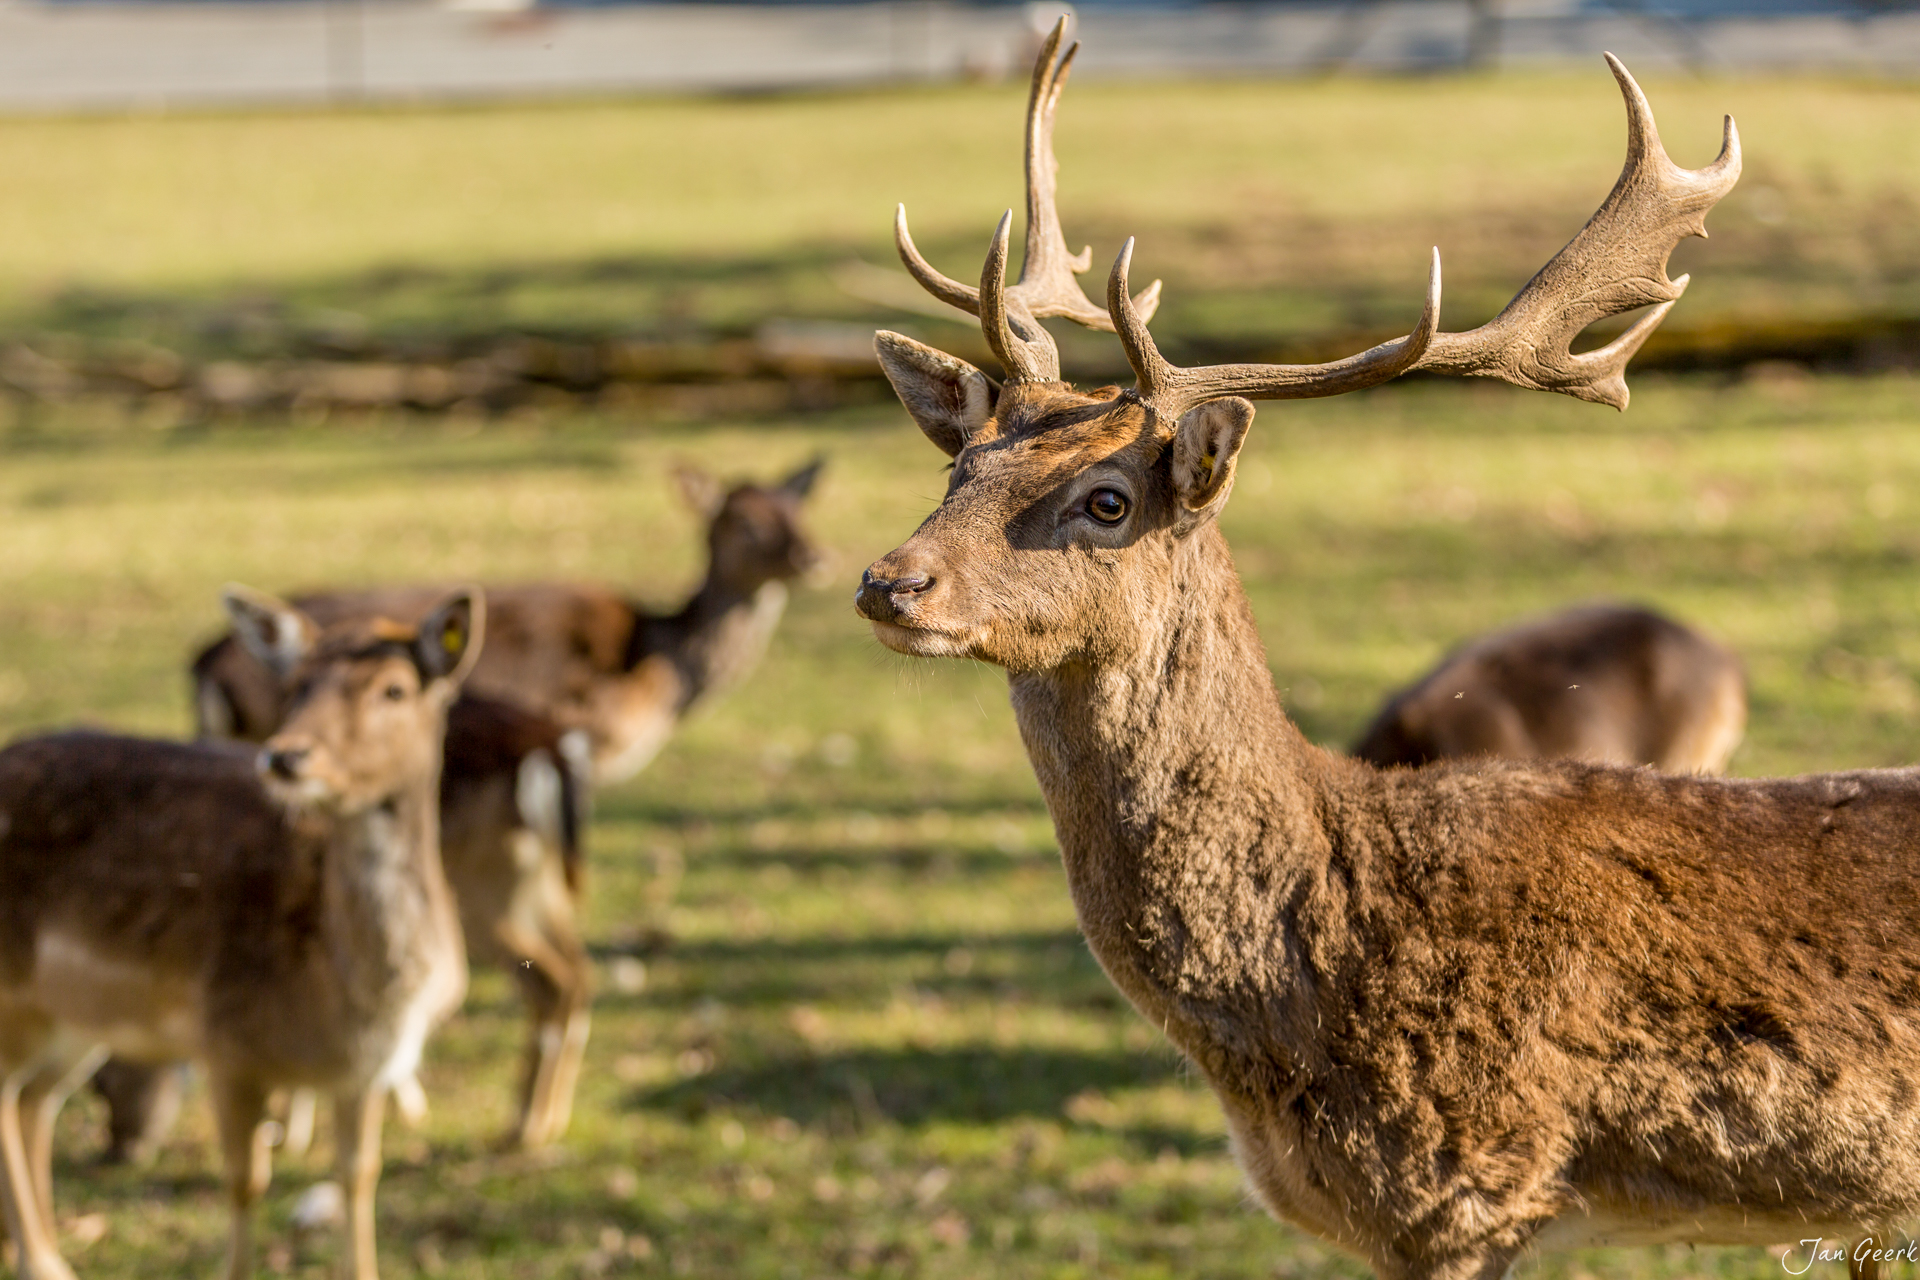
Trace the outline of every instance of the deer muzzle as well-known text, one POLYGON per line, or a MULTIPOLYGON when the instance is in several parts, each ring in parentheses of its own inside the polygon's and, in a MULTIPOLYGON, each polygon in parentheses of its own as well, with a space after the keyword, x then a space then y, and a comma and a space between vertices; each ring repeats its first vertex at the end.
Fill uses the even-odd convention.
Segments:
POLYGON ((913 626, 913 613, 937 580, 926 570, 889 566, 885 559, 869 567, 865 572, 855 600, 856 611, 870 621, 913 626))
POLYGON ((301 805, 327 802, 337 798, 344 780, 337 775, 328 752, 310 739, 282 734, 276 736, 263 745, 255 760, 256 769, 268 792, 283 803, 301 805))

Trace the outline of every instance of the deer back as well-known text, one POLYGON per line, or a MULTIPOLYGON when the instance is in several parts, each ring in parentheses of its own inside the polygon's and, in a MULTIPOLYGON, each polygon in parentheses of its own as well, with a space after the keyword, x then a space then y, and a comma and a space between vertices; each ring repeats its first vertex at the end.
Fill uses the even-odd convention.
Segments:
POLYGON ((1597 604, 1534 620, 1462 645, 1419 681, 1391 697, 1352 752, 1378 766, 1421 765, 1431 760, 1476 755, 1528 758, 1554 756, 1624 764, 1646 764, 1672 772, 1720 773, 1740 739, 1745 720, 1745 680, 1740 662, 1730 651, 1704 636, 1648 609, 1597 604))
POLYGON ((23 985, 52 970, 89 967, 141 976, 118 996, 100 997, 109 1016, 117 999, 128 1003, 115 1020, 137 1029, 143 1002, 171 1008, 200 1000, 196 990, 213 956, 230 947, 250 949, 285 925, 299 926, 315 912, 323 841, 313 824, 303 824, 268 796, 255 770, 255 750, 224 744, 180 744, 77 731, 28 739, 0 751, 0 965, 9 986, 23 985))

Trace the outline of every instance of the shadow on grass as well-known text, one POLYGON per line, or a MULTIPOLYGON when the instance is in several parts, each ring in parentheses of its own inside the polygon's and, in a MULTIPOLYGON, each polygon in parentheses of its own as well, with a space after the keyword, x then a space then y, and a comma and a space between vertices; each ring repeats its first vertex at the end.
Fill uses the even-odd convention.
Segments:
POLYGON ((710 803, 684 803, 650 790, 645 779, 595 795, 595 820, 606 822, 645 822, 667 825, 699 823, 751 823, 763 820, 808 820, 830 815, 843 815, 853 809, 878 818, 914 818, 933 810, 961 818, 1001 813, 1010 816, 1045 816, 1045 805, 1036 795, 993 795, 929 799, 897 794, 862 795, 855 800, 842 796, 828 798, 784 797, 753 805, 730 805, 722 798, 710 803))
MULTIPOLYGON (((706 999, 736 1006, 882 1002, 906 986, 937 999, 956 1001, 1022 1001, 1065 1009, 1120 1010, 1125 1005, 1075 931, 1059 931, 978 937, 939 933, 857 938, 671 943, 660 949, 672 962, 673 978, 631 997, 603 990, 596 1003, 607 1010, 630 1004, 660 1009, 683 1009, 706 999)), ((601 944, 591 948, 599 963, 635 949, 601 944)))
MULTIPOLYGON (((456 355, 468 344, 508 332, 536 332, 559 338, 588 339, 615 333, 656 331, 670 336, 714 319, 701 314, 704 294, 778 297, 794 291, 797 278, 815 276, 854 253, 846 245, 816 244, 766 255, 639 254, 468 267, 393 266, 214 294, 75 288, 10 319, 22 329, 151 341, 208 356, 355 355, 370 347, 392 350, 445 345, 456 355), (628 305, 615 309, 604 304, 609 293, 628 305), (602 304, 597 310, 577 305, 581 299, 602 304)), ((822 281, 812 290, 842 311, 858 307, 822 281)))
POLYGON ((1087 1090, 1114 1091, 1159 1084, 1173 1078, 1180 1070, 1172 1051, 1095 1052, 1066 1049, 969 1047, 952 1049, 867 1049, 831 1054, 774 1058, 736 1067, 724 1065, 698 1078, 630 1095, 631 1107, 697 1116, 715 1108, 749 1108, 811 1124, 844 1128, 883 1123, 917 1126, 941 1122, 990 1123, 1023 1116, 1059 1118, 1070 1098, 1087 1090))
POLYGON ((701 853, 700 858, 705 869, 728 868, 751 872, 784 866, 802 878, 840 871, 860 873, 886 869, 905 876, 945 879, 1001 875, 1020 867, 1057 864, 1059 854, 1051 848, 1008 852, 992 849, 900 844, 886 844, 864 847, 819 846, 791 847, 768 851, 737 847, 701 853))

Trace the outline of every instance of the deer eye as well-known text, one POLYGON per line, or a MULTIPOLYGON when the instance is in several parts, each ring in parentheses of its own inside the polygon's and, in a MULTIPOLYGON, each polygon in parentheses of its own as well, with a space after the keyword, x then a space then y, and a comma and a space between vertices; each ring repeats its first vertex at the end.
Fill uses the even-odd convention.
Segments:
POLYGON ((1114 524, 1125 517, 1129 508, 1128 500, 1124 495, 1113 489, 1103 488, 1094 491, 1087 500, 1085 509, 1090 516, 1101 523, 1114 524))
POLYGON ((384 690, 384 697, 390 701, 402 701, 406 696, 406 689, 401 683, 396 682, 388 684, 384 690))

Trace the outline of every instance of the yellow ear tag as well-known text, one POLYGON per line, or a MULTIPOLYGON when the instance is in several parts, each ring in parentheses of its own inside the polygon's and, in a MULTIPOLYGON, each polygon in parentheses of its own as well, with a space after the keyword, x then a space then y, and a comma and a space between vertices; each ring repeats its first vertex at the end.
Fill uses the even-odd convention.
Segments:
POLYGON ((450 619, 443 629, 441 640, 443 651, 450 657, 458 654, 463 644, 463 633, 461 627, 450 619))

